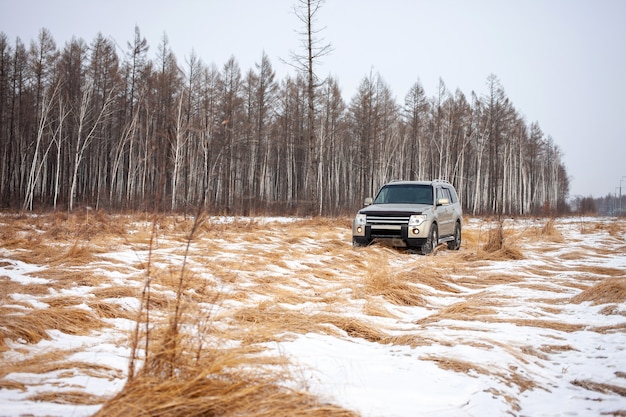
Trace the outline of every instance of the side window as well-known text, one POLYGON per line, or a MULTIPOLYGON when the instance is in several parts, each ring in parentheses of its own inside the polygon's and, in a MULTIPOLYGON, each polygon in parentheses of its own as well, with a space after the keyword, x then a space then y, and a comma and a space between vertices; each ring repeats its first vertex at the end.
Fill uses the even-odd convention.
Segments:
POLYGON ((444 187, 442 190, 443 190, 443 194, 445 195, 442 197, 448 199, 449 202, 451 202, 451 198, 450 194, 449 189, 444 187))
POLYGON ((450 202, 450 194, 447 188, 441 187, 437 187, 437 200, 444 198, 449 200, 450 202))
POLYGON ((449 194, 450 203, 453 204, 458 202, 458 199, 454 189, 450 188, 447 188, 447 190, 449 194))

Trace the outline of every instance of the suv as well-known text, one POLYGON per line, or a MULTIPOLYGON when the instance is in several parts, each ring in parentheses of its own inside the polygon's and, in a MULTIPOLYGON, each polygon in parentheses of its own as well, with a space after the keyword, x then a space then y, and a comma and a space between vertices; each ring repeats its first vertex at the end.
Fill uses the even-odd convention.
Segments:
POLYGON ((457 250, 461 247, 462 210, 454 187, 447 181, 436 180, 432 181, 395 181, 384 185, 379 191, 375 199, 365 198, 365 207, 356 214, 352 226, 353 243, 355 247, 368 245, 377 241, 384 242, 392 246, 416 249, 422 254, 430 254, 438 244, 446 242, 449 249, 457 250))

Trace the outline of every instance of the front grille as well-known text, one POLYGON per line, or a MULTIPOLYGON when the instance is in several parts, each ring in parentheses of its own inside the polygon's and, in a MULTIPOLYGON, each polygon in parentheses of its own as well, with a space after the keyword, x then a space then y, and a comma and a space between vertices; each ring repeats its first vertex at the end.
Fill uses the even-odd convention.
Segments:
POLYGON ((409 221, 409 215, 403 216, 389 216, 371 215, 367 215, 367 223, 371 225, 407 225, 409 221))
POLYGON ((410 215, 367 215, 367 223, 370 227, 371 238, 400 238, 402 235, 402 226, 408 225, 410 215))

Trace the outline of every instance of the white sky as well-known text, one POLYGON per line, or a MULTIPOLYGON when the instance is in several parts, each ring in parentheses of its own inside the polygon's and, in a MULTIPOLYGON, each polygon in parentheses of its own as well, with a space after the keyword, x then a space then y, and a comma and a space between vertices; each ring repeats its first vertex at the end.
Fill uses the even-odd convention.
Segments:
MULTIPOLYGON (((530 122, 537 121, 546 135, 550 135, 563 151, 565 164, 571 177, 571 195, 600 197, 617 191, 626 170, 626 0, 326 0, 319 14, 318 27, 325 28, 320 34, 334 49, 318 70, 319 76, 334 75, 347 102, 353 97, 360 82, 372 72, 381 74, 401 105, 410 87, 419 79, 430 97, 435 95, 440 77, 452 93, 458 88, 469 97, 471 92, 485 94, 487 75, 495 73, 518 112, 530 122)), ((220 68, 231 56, 235 57, 244 73, 260 60, 264 50, 281 79, 294 70, 280 61, 289 59, 290 51, 299 52, 301 45, 296 33, 302 26, 293 11, 298 0, 20 0, 0 0, 0 29, 13 42, 17 36, 28 45, 43 27, 50 30, 60 50, 73 35, 91 43, 98 32, 113 38, 125 53, 127 42, 133 40, 135 24, 148 41, 152 58, 165 33, 180 65, 184 65, 192 50, 206 63, 214 63, 220 68)), ((626 181, 624 177, 622 193, 626 195, 626 181)))

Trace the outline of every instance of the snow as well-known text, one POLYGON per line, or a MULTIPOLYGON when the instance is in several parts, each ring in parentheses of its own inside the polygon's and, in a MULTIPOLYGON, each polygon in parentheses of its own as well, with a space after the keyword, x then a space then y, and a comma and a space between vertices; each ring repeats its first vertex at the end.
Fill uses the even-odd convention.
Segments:
MULTIPOLYGON (((305 388, 324 400, 358 412, 367 417, 516 415, 523 416, 595 416, 626 411, 626 397, 612 392, 591 391, 572 382, 584 380, 626 388, 626 303, 615 306, 618 314, 602 314, 605 305, 569 302, 582 291, 577 279, 603 280, 607 277, 580 267, 612 268, 624 272, 616 277, 626 278, 626 243, 623 235, 611 236, 602 229, 592 232, 581 232, 581 219, 561 219, 557 226, 566 243, 524 242, 526 260, 484 261, 477 264, 470 279, 501 273, 521 280, 486 286, 463 284, 468 272, 451 270, 454 280, 448 284, 460 292, 456 294, 431 289, 425 296, 426 306, 384 305, 393 318, 363 315, 363 299, 343 297, 353 304, 342 307, 345 314, 375 325, 390 335, 409 335, 417 342, 411 345, 375 342, 343 334, 296 333, 284 341, 266 343, 268 352, 286 357, 305 388), (446 317, 428 320, 449 305, 476 298, 495 312, 484 319, 446 317), (572 253, 587 254, 581 258, 564 256, 572 253), (556 307, 546 299, 560 301, 556 307), (572 326, 562 330, 557 324, 572 326)), ((99 365, 96 373, 57 370, 41 374, 13 372, 2 379, 24 383, 25 389, 0 388, 0 415, 9 417, 26 415, 87 416, 97 411, 100 405, 77 405, 29 401, 28 396, 69 387, 99 396, 112 396, 123 388, 128 365, 129 350, 123 339, 134 322, 123 319, 106 319, 111 326, 86 336, 70 335, 50 329, 49 338, 29 347, 22 341, 6 341, 10 349, 2 355, 5 361, 54 349, 73 352, 66 360, 99 365)), ((298 280, 306 275, 313 292, 346 293, 350 291, 335 281, 314 280, 315 266, 332 264, 334 254, 314 250, 320 243, 307 238, 296 245, 291 259, 248 274, 272 273, 298 280)), ((119 249, 99 256, 104 260, 92 266, 101 274, 107 273, 113 282, 121 283, 130 275, 141 276, 131 265, 148 256, 146 252, 119 249), (107 264, 125 265, 131 273, 124 275, 119 269, 107 271, 107 264)), ((45 283, 49 280, 37 276, 46 267, 12 259, 12 251, 2 250, 0 254, 0 276, 21 284, 45 283)), ((376 248, 359 249, 359 257, 371 251, 387 259, 389 267, 405 271, 428 258, 376 248)), ((255 243, 224 238, 219 251, 210 255, 214 262, 232 260, 253 249, 255 243)), ((9 300, 37 308, 46 308, 46 304, 32 295, 13 293, 9 300)), ((545 220, 507 220, 505 226, 522 233, 545 220)), ((249 223, 280 225, 297 221, 289 218, 248 218, 249 223)), ((336 266, 337 279, 354 280, 346 271, 361 273, 349 265, 336 266)), ((62 290, 64 295, 82 297, 90 292, 84 285, 62 290)), ((206 271, 196 262, 195 271, 208 280, 216 280, 208 262, 206 271)), ((471 219, 465 230, 488 230, 483 220, 471 219)), ((309 302, 295 306, 284 306, 314 313, 320 304, 309 302)), ((124 297, 115 301, 131 310, 137 308, 137 300, 124 297)), ((216 217, 209 220, 215 224, 238 223, 242 218, 216 217)), ((263 242, 268 251, 279 249, 276 236, 263 242)), ((349 244, 349 231, 340 229, 337 238, 349 244)), ((235 283, 219 283, 221 291, 234 291, 235 283)), ((589 218, 586 222, 603 225, 614 220, 589 218)), ((236 303, 227 302, 211 308, 226 310, 236 303)), ((451 257, 456 255, 443 250, 436 256, 451 257)), ((163 252, 180 261, 180 257, 163 248, 163 252)), ((246 302, 258 302, 260 297, 252 296, 246 302)), ((247 288, 244 281, 237 288, 247 288)), ((134 280, 124 285, 137 285, 134 280)))

